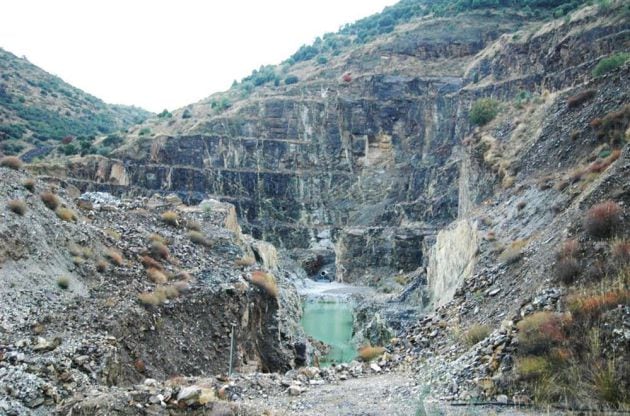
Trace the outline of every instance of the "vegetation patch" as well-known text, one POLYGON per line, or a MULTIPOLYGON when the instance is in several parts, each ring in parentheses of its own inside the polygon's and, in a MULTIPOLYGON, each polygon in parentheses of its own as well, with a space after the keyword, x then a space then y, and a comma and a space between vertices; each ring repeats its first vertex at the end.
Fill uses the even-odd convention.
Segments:
POLYGON ((0 166, 3 167, 9 168, 14 170, 18 170, 22 167, 23 163, 21 159, 17 157, 13 156, 6 156, 1 159, 0 160, 0 166))
POLYGON ((71 222, 75 222, 77 219, 76 213, 72 210, 68 208, 62 207, 60 207, 55 210, 57 217, 64 221, 71 222))
POLYGON ((622 222, 622 210, 618 203, 611 200, 609 200, 595 205, 588 210, 584 218, 584 227, 587 233, 592 237, 601 239, 602 238, 607 238, 613 235, 622 222))
POLYGON ((35 180, 31 178, 26 178, 22 183, 25 189, 29 190, 30 192, 34 192, 35 190, 35 180))
POLYGON ((279 290, 275 278, 272 274, 262 271, 253 271, 251 274, 251 280, 252 284, 262 290, 272 298, 278 298, 279 290))
POLYGON ((57 286, 62 289, 68 289, 70 284, 70 279, 66 276, 62 276, 57 279, 57 286))
POLYGON ((386 351, 384 347, 376 346, 364 346, 358 349, 358 357, 363 361, 368 362, 382 355, 386 351))
POLYGON ((25 202, 21 200, 15 199, 16 200, 11 200, 7 202, 7 208, 11 211, 21 216, 22 216, 26 213, 27 209, 25 202))
POLYGON ((489 327, 485 325, 476 324, 472 326, 464 333, 462 338, 465 344, 469 346, 469 347, 474 345, 486 338, 490 333, 489 327))
POLYGON ((173 226, 178 226, 179 220, 179 218, 177 213, 173 211, 165 211, 161 216, 162 221, 167 224, 173 226))
POLYGON ((60 200, 54 193, 47 191, 40 194, 40 198, 46 207, 54 211, 55 210, 59 207, 60 203, 60 200))
POLYGON ((482 98, 484 99, 479 99, 473 103, 469 115, 469 119, 471 123, 477 125, 482 126, 488 123, 494 119, 497 115, 499 111, 499 101, 489 98, 482 98))
POLYGON ((626 63, 630 58, 630 53, 625 52, 621 52, 613 55, 609 57, 602 59, 595 67, 592 71, 593 77, 598 77, 614 70, 620 67, 626 63))

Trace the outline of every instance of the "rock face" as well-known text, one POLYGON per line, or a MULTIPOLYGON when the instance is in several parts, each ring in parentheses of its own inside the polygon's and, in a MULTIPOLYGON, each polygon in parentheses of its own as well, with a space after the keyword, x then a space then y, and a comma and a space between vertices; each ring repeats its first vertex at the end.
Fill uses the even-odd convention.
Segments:
MULTIPOLYGON (((475 99, 490 96, 510 106, 515 96, 544 96, 584 83, 600 56, 627 49, 628 23, 614 13, 589 8, 574 14, 570 19, 524 25, 523 16, 498 13, 460 15, 457 20, 421 19, 402 31, 333 61, 325 71, 315 72, 296 85, 262 90, 233 104, 229 110, 188 121, 186 126, 152 125, 161 136, 133 138, 115 154, 118 160, 82 160, 69 165, 66 173, 83 189, 107 189, 120 193, 177 192, 185 201, 196 202, 210 196, 234 203, 246 232, 283 248, 317 251, 306 263, 313 273, 336 267, 337 280, 377 284, 379 276, 410 271, 424 264, 423 242, 452 221, 466 218, 474 207, 492 195, 498 184, 511 185, 518 170, 530 168, 498 156, 506 136, 517 126, 506 124, 501 137, 488 136, 481 139, 485 148, 461 146, 472 131, 467 112, 475 99), (342 73, 352 69, 352 81, 341 80, 342 73), (330 232, 330 241, 317 237, 323 231, 330 232), (322 259, 329 261, 334 250, 334 263, 320 264, 322 259), (476 165, 480 153, 485 159, 483 165, 476 165), (457 23, 458 31, 444 29, 457 23), (328 244, 322 253, 321 241, 328 244)), ((439 283, 439 278, 431 280, 443 301, 451 297, 452 285, 439 283)), ((537 133, 533 127, 521 134, 533 138, 537 133)), ((540 119, 552 108, 539 108, 540 119)), ((196 115, 202 113, 201 103, 193 108, 196 115)), ((304 250, 295 255, 305 260, 304 250)), ((439 274, 439 261, 432 270, 439 274)))
POLYGON ((433 302, 435 306, 441 306, 451 300, 455 292, 459 288, 466 278, 471 276, 475 267, 479 236, 476 223, 466 220, 460 220, 438 233, 436 241, 429 254, 430 259, 427 274, 429 290, 433 295, 433 302))

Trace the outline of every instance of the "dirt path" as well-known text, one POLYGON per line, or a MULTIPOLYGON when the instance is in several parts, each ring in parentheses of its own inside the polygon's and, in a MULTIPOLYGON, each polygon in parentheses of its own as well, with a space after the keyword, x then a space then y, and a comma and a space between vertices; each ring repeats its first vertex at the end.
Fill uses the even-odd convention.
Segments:
MULTIPOLYGON (((408 375, 397 373, 385 374, 359 378, 354 378, 334 384, 328 384, 316 386, 310 386, 307 391, 296 397, 284 393, 278 396, 272 396, 264 399, 264 406, 274 410, 274 415, 291 416, 295 415, 312 416, 337 415, 342 416, 411 415, 415 414, 419 403, 420 389, 408 375)), ((252 404, 260 405, 260 399, 256 399, 252 404)))
POLYGON ((273 416, 416 416, 466 416, 470 415, 489 416, 497 415, 506 416, 526 416, 543 415, 556 416, 565 413, 542 411, 538 409, 522 409, 506 406, 455 406, 442 402, 432 402, 421 404, 424 388, 420 385, 408 374, 397 372, 358 378, 353 378, 333 384, 329 384, 309 386, 307 391, 298 396, 290 396, 286 391, 278 395, 244 401, 260 409, 265 408, 273 411, 273 416))

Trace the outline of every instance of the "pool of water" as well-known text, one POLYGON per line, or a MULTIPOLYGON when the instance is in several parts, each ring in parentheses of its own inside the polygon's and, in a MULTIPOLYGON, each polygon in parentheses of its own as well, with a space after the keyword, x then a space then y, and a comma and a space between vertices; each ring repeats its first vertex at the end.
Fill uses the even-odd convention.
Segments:
POLYGON ((330 353, 320 359, 320 365, 325 366, 333 363, 350 362, 356 355, 356 347, 352 344, 353 308, 351 302, 340 300, 307 300, 303 305, 303 316, 301 322, 305 332, 312 337, 327 344, 331 347, 330 353))

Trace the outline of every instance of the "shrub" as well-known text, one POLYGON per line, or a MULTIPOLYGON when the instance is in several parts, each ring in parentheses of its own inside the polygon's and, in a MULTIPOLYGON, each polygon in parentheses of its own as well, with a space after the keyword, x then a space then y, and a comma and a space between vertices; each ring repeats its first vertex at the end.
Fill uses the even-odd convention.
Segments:
POLYGON ((96 270, 101 273, 106 272, 108 264, 106 260, 102 259, 98 259, 96 263, 96 270))
POLYGON ((468 329, 463 336, 463 340, 467 346, 473 346, 487 337, 490 333, 490 329, 485 325, 475 324, 468 329))
POLYGON ((498 261, 503 264, 509 265, 518 261, 522 258, 523 254, 523 249, 527 242, 524 240, 516 240, 510 244, 507 248, 505 248, 499 256, 498 261))
POLYGON ((516 206, 517 210, 520 211, 524 209, 526 207, 527 203, 526 201, 519 201, 516 206))
POLYGON ((364 346, 358 349, 358 357, 362 360, 367 362, 372 360, 380 356, 385 352, 385 348, 381 347, 374 347, 367 345, 369 346, 364 346))
POLYGON ((257 287, 261 289, 270 296, 277 299, 279 292, 278 287, 274 276, 269 273, 261 271, 254 271, 251 275, 251 282, 257 287))
POLYGON ((584 219, 584 227, 588 234, 596 238, 606 238, 615 233, 620 226, 622 221, 622 209, 616 202, 609 200, 595 205, 588 210, 584 219))
POLYGON ((62 289, 68 289, 70 283, 70 279, 66 276, 62 276, 57 279, 57 285, 62 289))
POLYGON ((165 211, 161 216, 162 221, 169 225, 176 226, 178 225, 178 215, 176 212, 172 211, 165 211))
POLYGON ((2 167, 6 167, 15 170, 19 170, 22 166, 23 163, 21 159, 17 157, 13 156, 7 156, 0 159, 0 166, 2 167))
POLYGON ((151 252, 153 256, 158 257, 163 259, 167 259, 169 257, 170 253, 166 245, 158 241, 154 241, 151 246, 150 248, 150 252, 151 252))
POLYGON ((630 263, 630 240, 617 240, 612 243, 611 248, 611 252, 615 260, 621 264, 626 264, 630 263))
POLYGON ((625 289, 619 289, 597 294, 590 293, 570 295, 567 299, 567 305, 572 314, 578 318, 594 318, 606 311, 627 303, 630 299, 630 291, 625 289))
POLYGON ((11 211, 21 216, 22 216, 26 213, 27 207, 25 203, 25 202, 15 199, 17 200, 11 200, 7 202, 7 208, 11 211))
POLYGON ((190 230, 197 231, 201 231, 202 225, 197 221, 193 220, 186 222, 186 227, 190 230))
POLYGON ((540 354, 548 352, 557 343, 565 340, 564 329, 570 322, 570 318, 562 314, 544 311, 531 314, 517 324, 518 331, 519 352, 525 354, 540 354))
POLYGON ((625 52, 621 52, 613 55, 607 58, 602 59, 595 67, 592 71, 592 75, 595 77, 598 77, 618 68, 625 64, 630 58, 630 53, 625 52))
POLYGON ((123 264, 123 257, 120 252, 114 249, 108 249, 105 254, 105 256, 109 261, 112 264, 118 266, 122 266, 123 264))
POLYGON ((516 364, 517 373, 522 380, 528 380, 537 379, 548 373, 550 368, 550 363, 546 357, 534 356, 527 356, 518 358, 516 364))
POLYGON ((31 192, 34 192, 35 190, 35 180, 31 178, 26 178, 22 183, 22 184, 24 187, 25 188, 31 192))
POLYGON ((299 80, 297 76, 293 75, 290 75, 286 77, 284 81, 286 85, 296 84, 299 80))
POLYGON ((54 194, 51 192, 47 191, 40 194, 40 197, 45 206, 52 210, 56 210, 60 204, 60 201, 58 197, 54 194))
POLYGON ((168 240, 164 237, 156 233, 154 233, 148 236, 148 240, 152 243, 157 241, 165 245, 169 244, 168 243, 168 240))
POLYGON ((484 98, 478 100, 474 102, 471 108, 469 115, 469 119, 471 123, 482 126, 486 124, 495 118, 499 111, 499 102, 493 99, 489 98, 484 98))
POLYGON ((77 219, 75 212, 70 209, 64 207, 60 207, 55 210, 57 217, 64 221, 76 221, 77 219))
POLYGON ((195 244, 206 246, 210 245, 208 241, 203 234, 197 231, 190 231, 188 234, 189 239, 195 244))
POLYGON ((573 258, 577 257, 578 253, 579 253, 580 247, 578 240, 574 239, 569 239, 564 242, 561 247, 557 254, 557 259, 559 260, 569 258, 573 258))
POLYGON ((251 256, 243 256, 235 261, 235 265, 238 267, 248 267, 254 265, 256 262, 255 257, 251 256))
POLYGON ((596 92, 594 89, 588 89, 568 98, 567 101, 567 106, 569 109, 578 107, 581 104, 591 99, 595 96, 596 92))
POLYGON ((160 286, 156 289, 155 293, 162 298, 167 299, 171 299, 175 298, 179 296, 179 292, 177 288, 175 286, 169 285, 167 286, 160 286))
POLYGON ((582 269, 579 262, 574 258, 563 258, 556 263, 555 268, 555 275, 557 279, 566 285, 572 284, 579 275, 582 269))
POLYGON ((159 284, 163 284, 167 282, 168 280, 167 276, 161 271, 159 269, 155 268, 150 268, 147 270, 147 274, 150 280, 154 283, 159 284))
POLYGON ((159 270, 163 269, 162 265, 156 260, 153 258, 149 256, 143 256, 142 255, 141 260, 142 265, 146 268, 154 268, 159 270))
POLYGON ((156 294, 153 292, 143 292, 138 295, 139 300, 142 304, 146 305, 157 306, 162 303, 162 299, 156 294))

